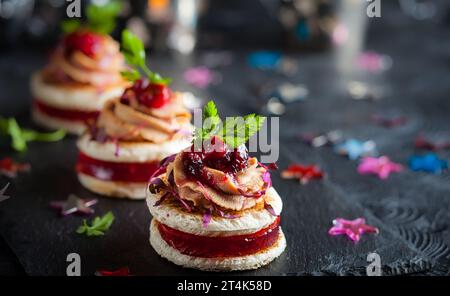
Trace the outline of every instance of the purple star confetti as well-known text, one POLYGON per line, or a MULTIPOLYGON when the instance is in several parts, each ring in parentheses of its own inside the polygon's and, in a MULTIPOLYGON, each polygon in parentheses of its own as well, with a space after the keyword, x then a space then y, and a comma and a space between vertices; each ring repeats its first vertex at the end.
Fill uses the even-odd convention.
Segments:
POLYGON ((379 157, 363 157, 357 169, 359 173, 363 175, 370 174, 374 174, 378 176, 381 180, 387 179, 391 173, 396 172, 400 172, 403 170, 403 166, 399 164, 393 162, 386 156, 379 157))
POLYGON ((202 63, 206 65, 207 67, 211 68, 215 68, 230 65, 233 61, 233 55, 231 52, 227 51, 213 51, 205 53, 202 57, 202 63))
POLYGON ((218 83, 220 80, 220 75, 206 67, 202 66, 198 66, 200 67, 193 67, 186 70, 183 75, 185 82, 195 87, 203 89, 208 87, 211 83, 218 83))
POLYGON ((365 218, 358 218, 354 220, 347 220, 343 218, 336 218, 333 222, 333 227, 329 229, 328 233, 333 236, 340 235, 345 235, 349 238, 356 243, 360 240, 362 234, 367 233, 372 233, 379 234, 379 229, 375 227, 366 224, 365 218))
POLYGON ((73 194, 70 194, 66 201, 52 201, 50 204, 51 207, 60 210, 61 215, 66 216, 71 214, 76 213, 87 215, 95 213, 93 208, 89 208, 94 205, 99 201, 97 199, 93 199, 89 200, 82 199, 77 196, 73 194))
POLYGON ((2 202, 10 198, 10 196, 5 195, 5 193, 9 186, 9 183, 8 183, 1 189, 0 190, 0 202, 2 202))

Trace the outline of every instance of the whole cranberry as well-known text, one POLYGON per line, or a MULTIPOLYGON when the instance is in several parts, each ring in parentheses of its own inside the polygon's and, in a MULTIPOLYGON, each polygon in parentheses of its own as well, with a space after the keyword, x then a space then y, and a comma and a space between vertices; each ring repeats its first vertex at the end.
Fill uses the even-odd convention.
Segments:
POLYGON ((151 107, 154 108, 160 108, 162 107, 169 101, 170 97, 170 90, 166 85, 160 84, 151 84, 150 83, 149 88, 153 95, 153 99, 151 103, 151 107))
POLYGON ((80 51, 86 55, 90 57, 95 57, 96 54, 101 44, 102 40, 102 36, 88 31, 82 32, 74 32, 67 35, 64 39, 64 45, 66 54, 70 54, 74 51, 80 51))
POLYGON ((149 108, 160 108, 164 106, 170 99, 170 89, 166 85, 160 84, 151 83, 146 79, 139 79, 134 83, 133 88, 136 94, 137 100, 138 98, 139 103, 149 108))

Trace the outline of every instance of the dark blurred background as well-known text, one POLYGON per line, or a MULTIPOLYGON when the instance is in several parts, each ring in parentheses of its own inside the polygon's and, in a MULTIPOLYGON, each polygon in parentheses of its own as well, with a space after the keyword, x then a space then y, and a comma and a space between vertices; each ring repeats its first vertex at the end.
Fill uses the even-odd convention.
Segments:
MULTIPOLYGON (((363 0, 192 0, 124 0, 124 8, 114 35, 125 27, 130 27, 144 38, 149 48, 160 50, 174 49, 188 54, 195 48, 230 48, 239 47, 253 48, 257 47, 299 50, 318 50, 328 48, 344 34, 341 24, 345 24, 353 30, 364 26, 368 19, 365 15, 368 1, 363 0)), ((23 44, 39 47, 45 47, 55 42, 60 33, 59 22, 66 17, 66 7, 70 2, 63 0, 0 0, 0 47, 4 50, 23 44)), ((420 20, 430 20, 449 24, 449 0, 410 0, 386 1, 382 3, 393 2, 400 6, 405 15, 420 20)), ((109 0, 91 0, 99 5, 109 0)), ((82 8, 92 1, 82 0, 82 8)))

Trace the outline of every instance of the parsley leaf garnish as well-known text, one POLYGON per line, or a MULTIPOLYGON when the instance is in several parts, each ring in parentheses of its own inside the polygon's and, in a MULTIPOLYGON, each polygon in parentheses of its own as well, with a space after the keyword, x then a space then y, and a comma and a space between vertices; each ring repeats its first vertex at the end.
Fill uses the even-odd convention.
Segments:
POLYGON ((122 51, 128 64, 134 68, 127 71, 121 72, 122 76, 127 79, 133 82, 141 78, 141 71, 147 76, 151 83, 167 85, 171 82, 171 78, 164 78, 159 74, 151 71, 146 65, 146 55, 144 46, 141 40, 127 29, 122 32, 122 39, 121 43, 122 51))
POLYGON ((219 136, 229 147, 236 148, 245 143, 255 134, 260 130, 266 118, 262 116, 254 114, 250 114, 243 117, 228 117, 222 122, 215 104, 213 101, 209 101, 204 107, 203 114, 203 126, 200 128, 196 128, 194 132, 194 142, 199 141, 202 143, 214 136, 219 136))
POLYGON ((75 231, 79 234, 85 234, 88 236, 101 236, 105 234, 105 233, 110 227, 114 221, 115 218, 112 212, 108 212, 108 213, 101 217, 97 217, 92 221, 92 225, 88 225, 86 219, 84 219, 82 225, 78 227, 79 228, 75 231))
POLYGON ((89 4, 86 10, 86 17, 87 21, 83 24, 80 20, 74 19, 70 19, 66 20, 61 23, 61 28, 63 32, 67 34, 75 31, 83 27, 97 33, 102 34, 109 34, 114 30, 115 26, 115 20, 117 16, 120 12, 122 8, 122 1, 111 1, 106 4, 102 5, 89 4))
POLYGON ((14 150, 21 152, 25 151, 27 148, 27 143, 34 141, 49 142, 53 142, 58 141, 64 138, 66 134, 64 130, 58 130, 54 132, 50 133, 42 133, 29 129, 22 128, 18 125, 17 121, 13 118, 4 118, 0 117, 0 134, 6 135, 11 138, 11 145, 14 150))

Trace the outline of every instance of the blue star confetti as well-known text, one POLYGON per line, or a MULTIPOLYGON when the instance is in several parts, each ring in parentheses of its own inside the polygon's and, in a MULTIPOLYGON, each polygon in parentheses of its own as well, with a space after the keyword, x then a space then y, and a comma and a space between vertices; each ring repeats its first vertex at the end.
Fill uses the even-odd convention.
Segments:
POLYGON ((263 69, 275 69, 278 67, 282 57, 281 53, 274 51, 260 51, 252 53, 248 57, 248 63, 252 68, 263 69))
POLYGON ((377 156, 376 143, 370 140, 365 142, 355 139, 347 139, 346 141, 335 146, 335 151, 339 154, 348 156, 348 159, 355 160, 362 156, 377 156))
POLYGON ((434 153, 428 153, 424 155, 413 155, 409 160, 409 165, 412 171, 422 171, 431 173, 436 174, 441 174, 444 170, 448 170, 448 164, 446 160, 441 159, 434 153))

